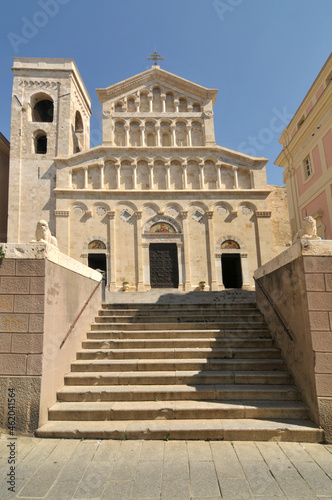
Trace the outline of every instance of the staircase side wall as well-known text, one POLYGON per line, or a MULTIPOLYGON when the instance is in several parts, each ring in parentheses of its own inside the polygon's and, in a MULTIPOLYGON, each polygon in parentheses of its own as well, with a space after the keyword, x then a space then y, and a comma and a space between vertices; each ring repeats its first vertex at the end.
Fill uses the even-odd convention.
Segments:
POLYGON ((79 313, 100 280, 100 274, 62 254, 51 246, 39 243, 34 245, 12 244, 5 245, 6 258, 0 262, 0 427, 8 432, 8 397, 9 389, 14 389, 15 397, 15 430, 24 433, 31 433, 47 420, 47 410, 56 400, 56 392, 63 384, 64 375, 69 371, 70 363, 75 357, 77 351, 101 304, 101 287, 98 288, 91 301, 77 322, 64 346, 60 350, 60 344, 79 313))
POLYGON ((275 338, 289 369, 293 376, 295 383, 301 391, 304 401, 309 405, 311 417, 317 424, 322 426, 325 432, 325 437, 328 441, 332 441, 332 260, 332 242, 311 242, 307 245, 306 240, 302 240, 255 272, 255 277, 273 301, 293 336, 293 341, 290 340, 272 308, 259 286, 256 285, 257 303, 267 322, 272 334, 275 338))

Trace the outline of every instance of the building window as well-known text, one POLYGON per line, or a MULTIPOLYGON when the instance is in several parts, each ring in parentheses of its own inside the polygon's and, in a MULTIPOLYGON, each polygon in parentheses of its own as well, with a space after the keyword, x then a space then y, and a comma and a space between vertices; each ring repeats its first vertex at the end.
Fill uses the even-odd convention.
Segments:
POLYGON ((307 156, 304 161, 303 163, 304 177, 305 181, 312 177, 312 176, 314 172, 310 157, 308 156, 307 156))
MULTIPOLYGON (((53 101, 49 98, 43 98, 39 100, 33 105, 32 114, 32 121, 37 122, 53 122, 54 106, 53 101)), ((33 100, 38 99, 38 96, 33 98, 33 100)), ((44 95, 41 96, 44 97, 44 95)))
POLYGON ((35 154, 46 154, 47 152, 47 135, 42 131, 36 133, 34 140, 34 150, 35 154))

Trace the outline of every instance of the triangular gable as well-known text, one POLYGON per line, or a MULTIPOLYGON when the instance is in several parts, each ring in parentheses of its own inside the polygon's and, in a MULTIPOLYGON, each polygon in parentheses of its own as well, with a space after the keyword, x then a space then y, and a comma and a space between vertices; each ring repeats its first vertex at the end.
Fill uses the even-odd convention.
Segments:
POLYGON ((102 105, 105 100, 114 99, 120 96, 133 92, 145 86, 160 84, 171 88, 175 88, 184 93, 192 94, 198 98, 212 100, 213 105, 214 104, 218 90, 204 87, 166 71, 157 66, 154 66, 148 70, 103 89, 99 88, 96 91, 102 105))

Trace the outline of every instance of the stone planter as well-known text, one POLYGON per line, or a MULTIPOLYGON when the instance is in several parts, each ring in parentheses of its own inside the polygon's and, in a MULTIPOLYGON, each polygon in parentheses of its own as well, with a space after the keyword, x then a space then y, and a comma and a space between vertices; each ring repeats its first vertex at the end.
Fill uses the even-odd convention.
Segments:
POLYGON ((123 290, 124 292, 129 290, 129 283, 127 282, 123 282, 122 287, 123 285, 123 290))
POLYGON ((199 291, 204 291, 205 289, 205 283, 206 282, 202 281, 201 282, 200 281, 198 285, 199 287, 199 291))

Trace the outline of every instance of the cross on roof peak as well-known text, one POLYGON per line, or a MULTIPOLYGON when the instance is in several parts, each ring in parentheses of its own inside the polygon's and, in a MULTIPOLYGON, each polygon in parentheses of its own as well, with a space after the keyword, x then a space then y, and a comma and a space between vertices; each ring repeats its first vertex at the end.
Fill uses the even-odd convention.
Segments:
POLYGON ((158 66, 157 61, 161 61, 165 59, 155 50, 148 58, 147 56, 147 60, 153 60, 154 62, 153 66, 158 66))

